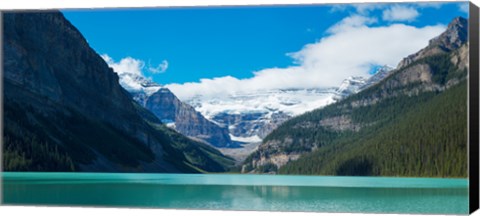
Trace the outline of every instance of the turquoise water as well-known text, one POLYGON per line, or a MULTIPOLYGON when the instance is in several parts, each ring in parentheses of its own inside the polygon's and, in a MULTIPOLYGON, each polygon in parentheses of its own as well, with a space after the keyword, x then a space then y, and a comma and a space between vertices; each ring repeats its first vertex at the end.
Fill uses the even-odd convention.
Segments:
POLYGON ((199 209, 291 211, 340 212, 392 213, 445 214, 468 214, 468 179, 358 177, 293 176, 216 174, 121 174, 99 173, 2 173, 3 181, 3 200, 5 204, 16 205, 92 206, 165 208, 184 209, 199 209))

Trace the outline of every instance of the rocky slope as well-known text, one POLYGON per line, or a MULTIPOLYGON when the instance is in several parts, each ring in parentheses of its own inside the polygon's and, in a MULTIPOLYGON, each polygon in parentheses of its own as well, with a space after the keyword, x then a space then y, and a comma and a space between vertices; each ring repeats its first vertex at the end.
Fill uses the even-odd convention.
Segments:
POLYGON ((119 85, 119 78, 98 54, 91 48, 78 30, 58 12, 28 12, 24 13, 9 12, 3 13, 4 95, 4 170, 9 171, 105 171, 123 172, 127 171, 142 172, 183 172, 222 171, 226 170, 230 160, 214 149, 189 139, 166 128, 146 110, 136 104, 128 93, 119 85))
POLYGON ((145 107, 158 117, 163 122, 175 129, 177 131, 187 136, 196 138, 207 142, 216 147, 234 147, 235 143, 230 138, 227 128, 221 127, 206 119, 191 106, 182 102, 171 92, 166 88, 162 88, 145 99, 145 107))
POLYGON ((467 22, 464 18, 456 18, 449 25, 446 31, 430 41, 428 46, 402 60, 395 70, 391 71, 380 81, 338 102, 289 120, 266 137, 256 152, 248 157, 243 167, 243 172, 277 172, 289 174, 358 175, 444 176, 466 176, 466 85, 468 61, 467 22))

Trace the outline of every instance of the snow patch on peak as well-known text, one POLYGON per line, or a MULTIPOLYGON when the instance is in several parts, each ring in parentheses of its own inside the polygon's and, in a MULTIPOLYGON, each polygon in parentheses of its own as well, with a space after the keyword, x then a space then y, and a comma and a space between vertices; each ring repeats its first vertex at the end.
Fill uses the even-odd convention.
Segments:
POLYGON ((340 99, 352 94, 354 94, 358 92, 360 88, 366 84, 367 79, 363 77, 353 76, 351 76, 344 80, 337 90, 336 92, 337 94, 337 99, 340 99))
POLYGON ((326 105, 330 103, 334 102, 333 97, 335 93, 335 88, 329 89, 299 89, 277 90, 255 91, 247 93, 242 93, 232 94, 228 97, 220 99, 214 98, 212 99, 204 97, 198 96, 186 102, 193 106, 196 110, 200 112, 209 119, 220 113, 235 114, 233 115, 259 113, 269 116, 274 112, 284 112, 291 116, 298 115, 326 105))
POLYGON ((349 95, 357 93, 379 82, 387 77, 394 70, 393 66, 385 65, 377 68, 374 72, 371 77, 367 79, 367 78, 355 76, 351 76, 344 80, 337 90, 337 95, 335 99, 339 100, 349 95))
POLYGON ((264 137, 280 124, 292 117, 322 107, 335 101, 334 97, 336 88, 330 88, 326 89, 287 89, 265 90, 253 90, 250 92, 245 92, 231 93, 228 97, 216 98, 197 96, 185 102, 191 105, 199 112, 208 119, 228 129, 230 133, 232 140, 240 142, 255 142, 264 137))
POLYGON ((163 87, 160 84, 156 83, 150 79, 136 74, 130 73, 121 73, 123 74, 118 74, 120 83, 126 90, 132 93, 134 92, 137 93, 145 93, 147 97, 151 95, 163 87))

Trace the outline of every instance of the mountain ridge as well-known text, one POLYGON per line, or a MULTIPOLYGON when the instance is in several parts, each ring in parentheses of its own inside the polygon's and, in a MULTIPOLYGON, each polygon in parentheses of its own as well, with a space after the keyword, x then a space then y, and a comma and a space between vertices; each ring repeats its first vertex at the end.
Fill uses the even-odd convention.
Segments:
MULTIPOLYGON (((465 164, 466 153, 464 132, 461 125, 466 124, 466 106, 460 99, 464 91, 467 74, 468 44, 462 37, 451 37, 451 35, 465 35, 467 30, 464 18, 455 18, 445 32, 430 41, 428 46, 402 60, 397 68, 379 82, 338 102, 289 120, 266 137, 256 152, 248 157, 243 167, 242 172, 269 172, 287 174, 355 175, 396 175, 409 176, 415 173, 419 176, 466 176, 465 164), (409 139, 396 133, 387 128, 402 128, 410 124, 426 134, 427 139, 418 134, 412 134, 403 128, 404 134, 410 134, 410 138, 415 137, 430 148, 447 148, 452 154, 439 151, 410 153, 407 158, 427 157, 424 169, 412 168, 414 164, 401 160, 402 148, 386 136, 401 136, 398 138, 404 142, 409 139), (451 126, 455 133, 447 132, 438 133, 427 123, 438 122, 445 120, 452 122, 443 125, 451 126), (378 145, 372 147, 370 143, 377 143, 381 138, 385 144, 381 147, 397 161, 385 161, 378 145), (430 116, 431 122, 417 122, 413 116, 420 117, 430 116), (431 116, 438 110, 443 110, 450 115, 439 117, 431 116), (416 116, 414 108, 421 110, 432 110, 421 116, 416 116), (443 134, 449 134, 454 142, 447 142, 443 134), (451 165, 447 164, 445 158, 456 161, 451 165), (410 116, 407 121, 401 121, 401 116, 410 116), (461 102, 453 108, 450 101, 461 102), (446 100, 453 95, 456 95, 455 100, 446 100), (463 113, 457 119, 453 113, 463 113), (399 170, 401 166, 410 168, 408 170, 399 170), (438 104, 437 110, 432 108, 432 104, 438 104), (446 47, 456 47, 451 50, 442 49, 446 47), (435 156, 441 157, 433 162, 435 156), (438 144, 432 143, 435 139, 438 144), (451 41, 455 38, 459 41, 451 41), (462 151, 465 155, 461 156, 462 151)), ((418 149, 419 142, 411 141, 403 144, 406 149, 418 149)))

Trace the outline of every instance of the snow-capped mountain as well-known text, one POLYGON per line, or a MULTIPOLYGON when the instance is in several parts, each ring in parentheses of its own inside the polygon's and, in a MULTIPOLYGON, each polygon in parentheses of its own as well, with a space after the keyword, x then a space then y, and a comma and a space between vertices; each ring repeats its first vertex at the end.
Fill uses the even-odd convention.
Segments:
POLYGON ((381 67, 367 80, 366 80, 365 84, 358 89, 358 91, 360 91, 369 87, 370 86, 374 85, 382 80, 392 73, 392 72, 395 68, 388 65, 385 65, 381 67))
POLYGON ((394 69, 393 67, 386 65, 383 66, 378 68, 371 77, 367 79, 363 77, 355 76, 348 77, 348 78, 344 80, 337 90, 336 93, 337 94, 335 98, 336 100, 340 100, 344 98, 349 95, 357 93, 379 82, 388 76, 394 69))
POLYGON ((256 91, 247 93, 241 93, 230 95, 229 97, 212 99, 199 96, 185 102, 191 105, 208 119, 213 121, 221 126, 228 127, 232 140, 243 142, 247 141, 252 142, 259 141, 280 124, 292 117, 326 105, 335 101, 336 88, 329 88, 325 89, 297 89, 275 90, 256 91))
POLYGON ((160 89, 161 85, 153 81, 149 78, 144 77, 136 74, 130 73, 120 73, 122 74, 118 74, 120 83, 127 91, 132 92, 144 92, 148 95, 150 95, 154 93, 160 89))
MULTIPOLYGON (((210 122, 209 126, 218 125, 218 130, 207 130, 210 131, 220 131, 226 128, 230 138, 225 140, 243 143, 252 143, 259 142, 275 128, 285 121, 293 117, 324 106, 342 99, 349 95, 354 94, 378 82, 390 74, 393 68, 388 66, 383 66, 377 70, 375 74, 367 79, 363 77, 349 77, 342 82, 339 87, 306 89, 289 89, 257 90, 249 92, 236 93, 220 98, 211 98, 200 95, 185 101, 177 101, 177 103, 184 103, 194 108, 194 111, 210 122)), ((120 75, 120 82, 124 88, 131 93, 134 99, 143 106, 155 113, 159 110, 151 108, 158 106, 151 103, 153 95, 158 95, 160 91, 165 90, 162 86, 146 78, 134 74, 124 73, 120 75)), ((198 138, 212 134, 201 134, 197 137, 198 133, 192 133, 192 131, 202 131, 200 130, 180 130, 180 128, 176 128, 180 132, 186 135, 198 138)), ((177 125, 180 123, 171 118, 171 122, 164 122, 170 125, 177 125)), ((213 145, 218 147, 231 146, 231 144, 226 144, 214 143, 213 145)), ((179 118, 182 119, 182 124, 188 123, 189 119, 185 118, 179 118)), ((164 121, 163 114, 157 113, 156 115, 164 121)), ((158 104, 163 104, 164 109, 168 104, 155 102, 158 104)), ((183 128, 192 128, 194 125, 187 126, 183 128)), ((225 132, 213 134, 225 134, 225 132)), ((174 92, 170 94, 174 97, 174 92)), ((177 107, 187 107, 182 105, 177 107)), ((175 113, 179 111, 171 111, 175 113)))
POLYGON ((358 92, 360 88, 366 84, 367 80, 366 78, 362 77, 351 76, 344 80, 337 90, 337 92, 336 90, 337 95, 336 99, 340 99, 352 94, 354 94, 358 92))
POLYGON ((146 99, 163 87, 160 84, 156 83, 150 79, 133 73, 117 73, 119 76, 119 81, 122 87, 124 88, 132 95, 133 99, 143 106, 145 106, 146 99))
POLYGON ((198 96, 185 102, 191 105, 199 112, 208 119, 224 127, 228 127, 231 139, 240 142, 259 142, 274 129, 279 125, 292 117, 324 106, 342 99, 349 95, 354 94, 370 86, 375 84, 390 74, 393 68, 386 65, 379 68, 370 78, 358 77, 350 77, 344 80, 338 88, 312 89, 295 89, 254 91, 247 93, 243 93, 233 94, 227 97, 214 99, 198 96))
POLYGON ((154 82, 150 79, 133 73, 127 73, 118 73, 120 83, 132 96, 135 101, 150 111, 166 125, 189 137, 204 141, 216 147, 235 147, 235 145, 230 138, 227 128, 223 128, 203 117, 201 113, 197 112, 194 108, 182 102, 168 89, 163 87, 159 84, 154 82))

